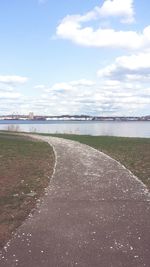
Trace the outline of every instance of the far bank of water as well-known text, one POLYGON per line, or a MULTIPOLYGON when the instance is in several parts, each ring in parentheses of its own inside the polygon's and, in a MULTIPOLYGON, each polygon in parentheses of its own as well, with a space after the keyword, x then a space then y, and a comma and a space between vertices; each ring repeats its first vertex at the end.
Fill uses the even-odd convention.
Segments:
POLYGON ((103 135, 108 136, 112 136, 133 137, 143 137, 150 138, 150 121, 129 121, 125 122, 121 121, 114 122, 116 121, 31 121, 9 120, 11 121, 6 120, 4 121, 0 121, 0 130, 21 131, 28 132, 51 133, 58 133, 75 134, 99 136, 103 135))

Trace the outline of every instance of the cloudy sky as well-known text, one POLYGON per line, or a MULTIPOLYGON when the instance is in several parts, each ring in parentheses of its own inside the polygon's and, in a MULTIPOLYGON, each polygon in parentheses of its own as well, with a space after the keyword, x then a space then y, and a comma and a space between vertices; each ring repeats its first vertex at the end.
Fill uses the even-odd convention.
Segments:
POLYGON ((150 4, 150 0, 63 0, 59 1, 47 0, 6 0, 0 2, 0 115, 16 113, 27 114, 32 111, 36 114, 46 115, 81 114, 110 116, 119 115, 146 115, 150 114, 150 20, 149 16, 150 4))

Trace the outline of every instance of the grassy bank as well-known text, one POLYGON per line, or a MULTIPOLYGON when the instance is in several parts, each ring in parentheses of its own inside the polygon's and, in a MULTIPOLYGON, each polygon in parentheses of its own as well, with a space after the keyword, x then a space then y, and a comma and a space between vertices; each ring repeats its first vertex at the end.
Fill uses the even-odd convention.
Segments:
POLYGON ((52 175, 54 163, 54 156, 52 148, 46 143, 33 140, 26 137, 18 136, 14 134, 0 133, 0 249, 10 237, 12 232, 21 224, 33 208, 37 199, 42 195, 49 182, 50 176, 52 175))
POLYGON ((81 142, 82 143, 89 145, 101 151, 102 151, 123 164, 125 166, 140 179, 150 188, 150 138, 128 138, 120 137, 98 136, 73 135, 63 134, 56 134, 52 136, 55 136, 65 138, 81 142))

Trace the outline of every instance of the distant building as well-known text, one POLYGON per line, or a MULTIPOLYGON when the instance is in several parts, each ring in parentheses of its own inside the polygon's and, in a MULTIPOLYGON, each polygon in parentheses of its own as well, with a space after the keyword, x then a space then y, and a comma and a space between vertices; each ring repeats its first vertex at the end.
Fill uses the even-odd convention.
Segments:
POLYGON ((34 113, 32 112, 30 112, 28 116, 29 120, 33 120, 34 118, 34 113))

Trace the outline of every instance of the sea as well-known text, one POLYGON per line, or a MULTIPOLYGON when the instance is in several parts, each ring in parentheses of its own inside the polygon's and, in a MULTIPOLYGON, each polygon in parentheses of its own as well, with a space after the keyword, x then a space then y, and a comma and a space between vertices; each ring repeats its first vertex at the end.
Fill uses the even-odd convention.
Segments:
POLYGON ((21 132, 47 133, 54 134, 54 133, 77 134, 81 135, 104 136, 110 136, 133 137, 150 138, 150 121, 62 121, 58 120, 56 121, 52 120, 50 121, 46 121, 40 120, 42 121, 27 120, 29 121, 21 120, 0 120, 0 130, 16 131, 21 132))

